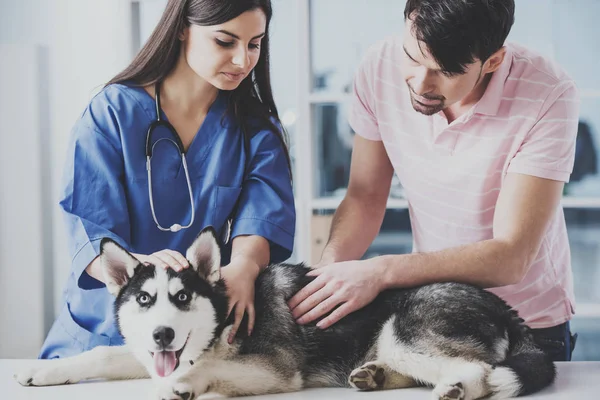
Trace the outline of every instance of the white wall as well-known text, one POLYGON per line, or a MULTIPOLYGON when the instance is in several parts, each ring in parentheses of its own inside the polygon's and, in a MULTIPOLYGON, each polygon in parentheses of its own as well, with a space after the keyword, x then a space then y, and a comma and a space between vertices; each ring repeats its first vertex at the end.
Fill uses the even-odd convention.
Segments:
POLYGON ((0 64, 0 159, 0 273, 0 356, 5 357, 35 356, 39 350, 39 346, 44 334, 44 296, 51 298, 51 286, 44 290, 45 274, 50 268, 44 260, 52 256, 51 250, 44 255, 44 227, 50 226, 43 217, 42 164, 47 158, 41 157, 42 139, 41 125, 47 114, 39 111, 45 106, 35 99, 46 98, 45 85, 40 85, 41 77, 38 66, 45 55, 42 48, 34 45, 0 45, 0 50, 3 60, 0 64))
POLYGON ((131 5, 129 0, 0 0, 0 56, 2 71, 0 113, 3 121, 0 127, 1 170, 0 181, 0 249, 3 253, 0 263, 0 290, 2 294, 0 312, 0 357, 28 357, 37 355, 41 343, 62 302, 62 292, 69 273, 69 264, 64 227, 57 204, 60 193, 63 162, 70 132, 75 121, 91 98, 105 82, 127 65, 131 58, 131 5), (39 81, 27 81, 25 76, 42 77, 39 81), (35 63, 32 55, 41 56, 43 63, 35 63), (15 221, 22 223, 22 227, 15 230, 9 226, 19 225, 15 221), (17 107, 9 101, 18 101, 22 106, 17 107), (39 138, 37 142, 26 142, 33 137, 39 138), (22 184, 25 190, 12 190, 22 184), (15 179, 19 171, 23 179, 15 179), (33 310, 39 310, 35 315, 29 314, 33 310), (28 169, 18 169, 22 165, 28 169))
POLYGON ((35 356, 53 316, 53 298, 52 241, 44 241, 43 237, 49 236, 51 225, 50 210, 44 208, 50 203, 49 169, 51 157, 43 150, 49 139, 49 124, 48 89, 48 13, 51 5, 47 1, 23 0, 0 2, 0 126, 0 357, 24 357, 35 356))
MULTIPOLYGON (((94 94, 101 89, 102 85, 127 65, 130 60, 131 51, 129 26, 131 21, 130 4, 129 0, 54 0, 50 17, 54 27, 50 32, 50 56, 51 80, 50 85, 51 107, 51 129, 53 136, 51 151, 54 156, 52 163, 52 176, 53 198, 58 199, 60 195, 63 163, 70 133, 74 123, 94 94)), ((53 233, 55 244, 54 268, 55 286, 55 309, 58 310, 62 301, 61 294, 69 272, 69 260, 64 227, 59 209, 56 205, 53 209, 55 223, 53 233)))

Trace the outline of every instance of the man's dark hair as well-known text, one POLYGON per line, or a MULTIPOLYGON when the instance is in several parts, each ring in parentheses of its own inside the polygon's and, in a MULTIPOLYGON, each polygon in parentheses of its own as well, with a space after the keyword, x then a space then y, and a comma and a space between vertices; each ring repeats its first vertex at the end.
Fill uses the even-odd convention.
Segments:
POLYGON ((413 33, 418 40, 426 45, 427 49, 444 72, 452 74, 464 74, 467 65, 473 63, 478 59, 483 62, 503 46, 513 24, 515 7, 514 0, 407 0, 404 12, 405 20, 411 19, 413 33))

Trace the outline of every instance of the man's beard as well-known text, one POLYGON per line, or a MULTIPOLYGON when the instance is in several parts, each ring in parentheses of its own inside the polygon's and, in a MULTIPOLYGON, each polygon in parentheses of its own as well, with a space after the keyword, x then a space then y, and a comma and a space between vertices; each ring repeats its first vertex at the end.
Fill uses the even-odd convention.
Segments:
POLYGON ((432 105, 426 105, 419 102, 413 97, 413 93, 411 91, 410 95, 411 103, 415 111, 416 111, 427 116, 433 115, 441 111, 445 108, 445 99, 440 99, 439 103, 432 105))

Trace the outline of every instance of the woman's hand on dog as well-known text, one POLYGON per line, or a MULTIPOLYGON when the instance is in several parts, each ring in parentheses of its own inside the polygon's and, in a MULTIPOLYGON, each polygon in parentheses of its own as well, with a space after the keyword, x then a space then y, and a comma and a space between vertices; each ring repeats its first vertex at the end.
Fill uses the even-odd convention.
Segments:
POLYGON ((328 316, 317 323, 317 327, 325 329, 332 325, 347 315, 369 304, 383 289, 383 282, 380 274, 376 273, 368 264, 368 261, 351 261, 335 263, 327 265, 320 265, 308 272, 306 276, 312 276, 316 278, 292 297, 288 303, 294 317, 299 324, 307 324, 331 312, 328 316))
MULTIPOLYGON (((153 265, 164 269, 171 268, 178 272, 182 271, 184 268, 188 268, 189 264, 187 260, 183 255, 176 251, 165 249, 148 255, 137 253, 130 253, 139 261, 145 265, 153 265)), ((100 282, 105 283, 104 268, 100 261, 100 257, 96 257, 86 268, 86 272, 92 277, 100 282)))
POLYGON ((221 269, 221 276, 225 281, 230 302, 229 307, 228 316, 235 307, 235 319, 227 341, 231 344, 238 330, 245 313, 248 313, 248 335, 250 335, 254 327, 255 317, 254 301, 255 283, 257 277, 261 269, 259 265, 250 258, 242 256, 233 257, 229 264, 221 269))
POLYGON ((146 265, 152 264, 153 265, 165 269, 170 268, 178 272, 182 271, 184 269, 189 267, 189 264, 186 258, 180 253, 173 250, 165 249, 148 255, 133 253, 134 256, 142 263, 146 265))

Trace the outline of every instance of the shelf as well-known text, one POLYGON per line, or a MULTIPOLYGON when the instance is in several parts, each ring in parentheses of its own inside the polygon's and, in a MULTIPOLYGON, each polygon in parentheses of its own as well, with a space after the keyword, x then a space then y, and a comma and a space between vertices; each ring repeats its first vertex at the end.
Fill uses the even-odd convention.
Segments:
POLYGON ((321 92, 314 92, 310 93, 308 99, 311 104, 323 104, 342 103, 349 102, 351 98, 351 93, 321 92))
POLYGON ((584 89, 582 90, 580 90, 580 97, 583 98, 600 98, 600 90, 584 89))
MULTIPOLYGON (((339 197, 323 197, 321 198, 317 198, 312 200, 311 205, 313 210, 333 210, 337 209, 343 198, 339 197)), ((389 198, 387 204, 387 209, 408 209, 408 201, 404 199, 393 198, 389 198)))
POLYGON ((576 304, 576 309, 575 318, 584 318, 589 319, 600 318, 600 304, 586 303, 576 304))
POLYGON ((561 203, 564 208, 600 208, 600 197, 575 197, 567 196, 562 199, 561 203))
MULTIPOLYGON (((562 199, 561 203, 564 208, 600 208, 600 197, 566 197, 562 199)), ((334 210, 338 208, 343 198, 339 197, 322 197, 313 199, 311 203, 312 210, 334 210)), ((389 198, 387 204, 387 209, 408 209, 408 201, 405 199, 393 198, 389 198)))

